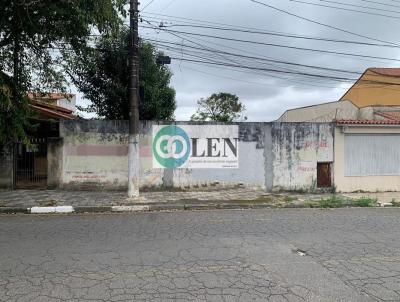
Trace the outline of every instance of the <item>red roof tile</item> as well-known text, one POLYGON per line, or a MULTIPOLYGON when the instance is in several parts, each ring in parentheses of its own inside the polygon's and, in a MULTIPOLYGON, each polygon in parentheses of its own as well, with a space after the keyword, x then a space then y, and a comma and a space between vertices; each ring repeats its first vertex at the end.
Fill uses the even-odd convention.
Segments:
POLYGON ((335 120, 336 124, 343 125, 400 125, 400 120, 335 120))
POLYGON ((368 70, 372 71, 373 72, 378 74, 387 76, 400 77, 400 68, 369 68, 368 70))

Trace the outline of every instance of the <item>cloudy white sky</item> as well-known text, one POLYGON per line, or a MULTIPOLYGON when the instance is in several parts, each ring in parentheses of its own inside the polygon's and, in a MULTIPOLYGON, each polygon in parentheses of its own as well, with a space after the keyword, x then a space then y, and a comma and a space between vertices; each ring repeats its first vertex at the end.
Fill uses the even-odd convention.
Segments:
POLYGON ((258 4, 248 0, 142 0, 142 19, 140 33, 142 38, 151 39, 168 55, 174 58, 170 67, 173 72, 172 85, 176 90, 177 109, 176 120, 188 120, 196 109, 196 101, 215 92, 230 92, 238 95, 247 108, 247 115, 250 121, 269 121, 277 118, 287 109, 324 102, 335 101, 341 97, 354 79, 368 67, 399 67, 400 48, 331 42, 318 40, 300 39, 211 28, 201 28, 197 26, 232 28, 254 31, 273 32, 295 35, 379 44, 386 44, 378 40, 400 45, 400 1, 388 0, 304 0, 299 1, 283 0, 259 0, 259 1, 294 14, 371 38, 367 39, 315 24, 258 4), (237 42, 189 34, 190 33, 289 46, 349 53, 358 55, 389 58, 393 60, 386 60, 356 56, 335 55, 326 53, 298 50, 252 43, 237 42), (270 62, 265 59, 350 71, 356 73, 344 73, 270 62), (224 66, 215 66, 180 60, 187 59, 245 66, 250 69, 240 69, 224 66), (346 78, 346 81, 281 73, 283 72, 300 72, 328 77, 346 78), (161 23, 166 26, 169 31, 150 29, 145 27, 156 26, 161 23), (228 52, 237 55, 233 56, 215 52, 228 52), (239 56, 252 56, 258 59, 243 58, 239 56), (171 43, 172 48, 167 48, 165 43, 171 43), (270 69, 279 70, 280 73, 271 72, 270 69), (325 6, 309 5, 312 3, 325 6), (254 68, 270 70, 255 70, 254 68))

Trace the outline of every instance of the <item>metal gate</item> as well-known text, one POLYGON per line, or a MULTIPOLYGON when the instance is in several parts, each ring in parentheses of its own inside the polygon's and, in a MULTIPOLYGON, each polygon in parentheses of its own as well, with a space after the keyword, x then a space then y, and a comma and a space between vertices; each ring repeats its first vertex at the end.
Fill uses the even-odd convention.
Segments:
POLYGON ((15 144, 14 151, 14 187, 17 189, 45 189, 47 186, 47 139, 43 138, 34 138, 30 139, 30 145, 27 146, 22 143, 15 144))

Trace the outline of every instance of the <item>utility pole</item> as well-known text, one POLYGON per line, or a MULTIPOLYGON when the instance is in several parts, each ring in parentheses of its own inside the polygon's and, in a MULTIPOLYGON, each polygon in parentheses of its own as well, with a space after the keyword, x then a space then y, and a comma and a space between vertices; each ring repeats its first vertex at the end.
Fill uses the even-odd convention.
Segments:
POLYGON ((139 50, 138 27, 138 19, 139 15, 138 6, 139 5, 138 0, 130 0, 130 30, 129 53, 129 102, 130 106, 129 117, 129 140, 128 163, 129 161, 128 170, 128 198, 134 198, 139 196, 139 168, 140 163, 139 158, 139 50))

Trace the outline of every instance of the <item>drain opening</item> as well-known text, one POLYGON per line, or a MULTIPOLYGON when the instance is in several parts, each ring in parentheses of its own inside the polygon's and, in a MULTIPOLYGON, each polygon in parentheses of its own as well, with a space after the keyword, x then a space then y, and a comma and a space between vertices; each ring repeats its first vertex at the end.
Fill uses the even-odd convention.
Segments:
POLYGON ((296 249, 295 252, 297 254, 300 256, 307 256, 307 255, 306 251, 300 250, 301 249, 296 249))

